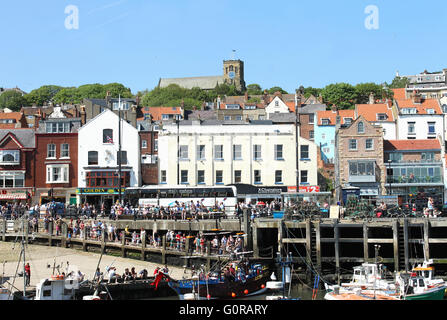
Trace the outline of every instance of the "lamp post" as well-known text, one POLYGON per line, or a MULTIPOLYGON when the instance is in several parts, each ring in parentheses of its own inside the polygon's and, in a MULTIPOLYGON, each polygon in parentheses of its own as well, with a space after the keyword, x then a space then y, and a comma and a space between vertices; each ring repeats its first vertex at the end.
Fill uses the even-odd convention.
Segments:
POLYGON ((391 183, 392 175, 388 176, 388 174, 391 170, 391 164, 392 160, 390 159, 388 159, 388 170, 387 177, 389 186, 388 189, 388 195, 391 195, 391 183))
POLYGON ((122 161, 121 146, 121 110, 122 108, 120 96, 119 94, 118 111, 119 118, 118 127, 118 132, 119 146, 118 157, 119 177, 118 182, 119 180, 119 202, 121 206, 122 204, 122 191, 121 193, 122 185, 122 170, 121 165, 122 161))

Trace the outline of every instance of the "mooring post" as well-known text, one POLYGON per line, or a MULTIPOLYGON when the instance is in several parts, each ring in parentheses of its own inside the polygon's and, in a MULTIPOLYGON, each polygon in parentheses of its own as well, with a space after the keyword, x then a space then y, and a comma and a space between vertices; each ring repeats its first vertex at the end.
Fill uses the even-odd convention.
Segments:
MULTIPOLYGON (((252 240, 253 246, 253 254, 254 258, 259 258, 259 254, 258 239, 258 228, 255 223, 254 225, 253 223, 252 228, 253 228, 252 232, 253 242, 252 240)), ((274 254, 273 255, 274 257, 274 254)))
POLYGON ((306 230, 306 252, 307 276, 309 281, 311 281, 312 275, 312 268, 310 267, 312 264, 312 227, 311 220, 307 219, 305 224, 306 230))
POLYGON ((88 251, 88 248, 86 240, 87 240, 87 231, 85 230, 88 230, 84 227, 82 234, 82 241, 83 251, 88 251))
POLYGON ((49 232, 49 236, 48 240, 49 242, 49 246, 52 246, 53 229, 53 221, 49 221, 48 228, 49 232))
POLYGON ((107 229, 102 230, 101 235, 101 253, 103 253, 103 255, 106 251, 106 238, 105 234, 106 230, 107 229))
POLYGON ((369 222, 365 221, 363 223, 363 245, 364 257, 364 261, 365 263, 368 262, 369 258, 369 254, 368 235, 368 223, 369 222))
POLYGON ((334 226, 334 236, 335 244, 334 242, 335 250, 335 261, 336 269, 337 283, 340 284, 340 262, 339 243, 339 225, 337 220, 336 219, 334 226))
POLYGON ((394 269, 395 271, 399 271, 399 223, 397 219, 394 219, 392 223, 393 235, 393 244, 394 264, 394 269))
POLYGON ((3 217, 2 222, 2 238, 4 242, 6 242, 6 238, 7 222, 6 217, 3 217))
POLYGON ((61 247, 66 248, 67 229, 68 229, 66 224, 65 223, 61 223, 61 247))
POLYGON ((426 260, 430 259, 429 248, 429 244, 430 228, 430 224, 429 219, 424 219, 424 246, 423 248, 424 252, 424 256, 426 260))

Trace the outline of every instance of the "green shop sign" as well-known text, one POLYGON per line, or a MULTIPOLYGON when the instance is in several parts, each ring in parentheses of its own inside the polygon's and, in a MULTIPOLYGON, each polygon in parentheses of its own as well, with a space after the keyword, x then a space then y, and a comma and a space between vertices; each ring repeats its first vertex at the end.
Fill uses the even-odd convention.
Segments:
MULTIPOLYGON (((84 195, 97 195, 114 194, 118 194, 120 193, 120 189, 118 188, 78 188, 76 191, 77 194, 84 195)), ((123 193, 125 192, 125 188, 121 188, 121 193, 123 193)))

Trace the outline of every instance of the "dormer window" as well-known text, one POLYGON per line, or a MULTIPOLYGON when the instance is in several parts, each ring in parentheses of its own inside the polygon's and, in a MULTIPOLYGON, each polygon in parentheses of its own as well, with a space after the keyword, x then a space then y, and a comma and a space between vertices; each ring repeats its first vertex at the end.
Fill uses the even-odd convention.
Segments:
POLYGON ((426 109, 427 114, 435 114, 435 110, 433 109, 426 109))
POLYGON ((20 151, 18 150, 0 150, 0 164, 3 165, 16 165, 20 163, 20 151))
MULTIPOLYGON (((125 102, 121 101, 121 110, 129 110, 130 106, 131 105, 127 102, 125 102)), ((120 110, 119 102, 114 102, 113 105, 113 110, 120 110)))
POLYGON ((357 129, 358 133, 364 133, 365 131, 364 127, 364 123, 363 122, 359 122, 358 124, 358 128, 357 129))
POLYGON ((322 125, 329 125, 330 123, 329 119, 322 119, 322 125))
POLYGON ((383 113, 379 113, 375 116, 377 116, 377 120, 380 121, 385 121, 387 119, 387 115, 383 113))
POLYGON ((344 119, 344 123, 347 125, 350 125, 352 122, 352 118, 348 118, 350 117, 346 118, 342 118, 344 119))
POLYGON ((403 108, 402 110, 402 114, 415 114, 417 113, 417 109, 415 108, 403 108))
POLYGON ((240 105, 238 104, 227 104, 226 107, 226 109, 236 110, 240 109, 240 105))

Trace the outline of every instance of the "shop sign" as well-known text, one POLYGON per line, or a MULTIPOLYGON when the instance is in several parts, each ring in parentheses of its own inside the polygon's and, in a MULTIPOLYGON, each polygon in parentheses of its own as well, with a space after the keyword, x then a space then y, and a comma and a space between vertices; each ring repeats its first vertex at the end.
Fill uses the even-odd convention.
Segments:
POLYGON ((258 194, 281 194, 283 190, 280 188, 258 188, 258 194))
MULTIPOLYGON (((78 194, 86 194, 84 195, 91 194, 119 194, 120 190, 119 188, 80 188, 76 190, 77 195, 78 194)), ((123 193, 125 192, 125 188, 121 188, 121 193, 123 193)))
MULTIPOLYGON (((300 186, 299 188, 299 192, 302 193, 315 193, 320 192, 320 187, 318 186, 300 186)), ((290 186, 292 187, 288 187, 288 193, 289 191, 291 193, 296 192, 296 186, 290 186)))

